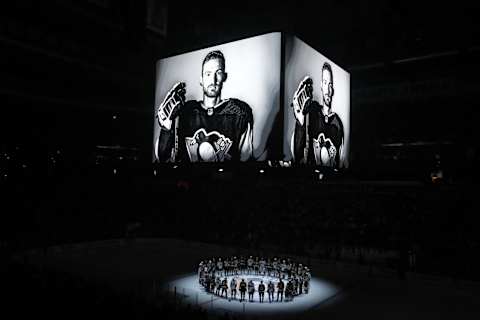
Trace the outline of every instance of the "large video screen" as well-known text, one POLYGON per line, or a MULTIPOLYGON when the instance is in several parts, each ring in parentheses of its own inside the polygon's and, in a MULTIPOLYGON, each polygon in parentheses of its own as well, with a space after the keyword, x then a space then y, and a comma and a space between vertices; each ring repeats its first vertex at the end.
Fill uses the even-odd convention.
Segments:
POLYGON ((305 164, 340 169, 349 167, 350 131, 350 74, 295 36, 285 36, 284 69, 284 135, 283 145, 285 161, 292 161, 296 164, 305 164))
POLYGON ((280 111, 281 33, 267 34, 161 59, 156 63, 156 85, 154 115, 154 130, 152 158, 154 162, 183 162, 263 161, 267 159, 271 142, 281 138, 281 133, 275 138, 272 129, 280 111))

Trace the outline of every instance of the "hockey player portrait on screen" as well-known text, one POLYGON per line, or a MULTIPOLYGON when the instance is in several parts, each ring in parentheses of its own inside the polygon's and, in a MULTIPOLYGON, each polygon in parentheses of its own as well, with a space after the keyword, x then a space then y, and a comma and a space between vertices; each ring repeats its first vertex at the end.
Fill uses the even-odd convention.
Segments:
POLYGON ((234 98, 222 99, 221 95, 223 86, 227 80, 226 63, 224 55, 221 51, 217 50, 208 53, 203 59, 200 83, 203 93, 202 101, 190 100, 185 102, 185 96, 187 88, 184 82, 175 83, 158 107, 156 116, 160 127, 160 131, 154 147, 156 160, 160 162, 175 162, 179 161, 194 162, 221 162, 230 160, 239 161, 246 161, 252 159, 253 149, 253 119, 252 110, 246 102, 234 98))
POLYGON ((334 96, 334 79, 331 65, 327 61, 322 66, 321 91, 322 105, 313 99, 313 81, 311 77, 307 76, 300 82, 293 96, 292 106, 295 119, 295 127, 291 141, 292 154, 295 162, 337 168, 341 166, 340 161, 344 147, 344 129, 342 121, 338 115, 332 109, 332 100, 334 96))

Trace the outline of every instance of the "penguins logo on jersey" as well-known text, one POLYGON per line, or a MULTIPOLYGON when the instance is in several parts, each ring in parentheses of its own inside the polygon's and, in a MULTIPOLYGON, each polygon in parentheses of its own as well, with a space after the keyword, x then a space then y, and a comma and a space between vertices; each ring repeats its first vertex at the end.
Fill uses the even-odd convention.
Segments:
POLYGON ((192 137, 186 137, 185 140, 189 156, 191 162, 222 162, 225 160, 229 160, 231 156, 227 153, 232 145, 232 140, 216 131, 214 131, 207 133, 205 129, 201 128, 196 131, 192 137))
POLYGON ((337 150, 330 138, 325 137, 324 133, 320 133, 317 139, 313 138, 313 146, 316 164, 319 165, 327 166, 331 167, 335 166, 337 150))

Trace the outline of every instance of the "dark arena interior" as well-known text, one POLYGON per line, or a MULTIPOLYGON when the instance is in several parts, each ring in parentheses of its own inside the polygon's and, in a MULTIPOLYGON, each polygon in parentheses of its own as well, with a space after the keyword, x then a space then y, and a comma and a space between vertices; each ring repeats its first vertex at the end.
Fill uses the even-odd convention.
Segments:
MULTIPOLYGON (((0 248, 3 319, 19 319, 34 316, 49 319, 85 319, 92 316, 110 319, 394 319, 478 319, 480 312, 480 210, 478 192, 479 139, 474 137, 480 120, 480 45, 477 4, 407 1, 324 1, 264 2, 258 1, 192 2, 144 0, 2 1, 0 12, 0 191, 1 199, 0 248), (274 122, 268 154, 261 161, 196 163, 151 161, 156 108, 157 60, 272 32, 294 35, 336 63, 349 75, 349 165, 339 169, 291 162, 285 158, 283 120, 274 122), (226 298, 204 285, 207 273, 213 281, 252 280, 255 288, 252 301, 238 301, 228 288, 226 298), (259 282, 275 283, 275 299, 281 277, 292 300, 269 302, 266 289, 264 303, 259 302, 259 282)), ((252 80, 261 76, 268 57, 249 70, 255 61, 246 61, 244 70, 252 80)), ((237 80, 231 71, 224 89, 237 80)), ((227 57, 222 68, 232 68, 232 59, 227 57)), ((279 70, 280 80, 290 74, 279 70)), ((339 102, 340 89, 332 101, 339 102)), ((280 93, 288 86, 280 83, 280 93)))

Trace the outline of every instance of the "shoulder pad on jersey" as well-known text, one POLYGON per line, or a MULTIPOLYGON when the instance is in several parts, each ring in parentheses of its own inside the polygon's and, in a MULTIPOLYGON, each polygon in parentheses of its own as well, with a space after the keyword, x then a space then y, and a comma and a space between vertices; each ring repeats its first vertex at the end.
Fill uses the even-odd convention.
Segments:
POLYGON ((251 112, 251 110, 250 106, 246 103, 238 99, 232 98, 226 102, 226 103, 225 107, 218 113, 221 114, 232 114, 240 116, 244 116, 251 112))

